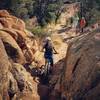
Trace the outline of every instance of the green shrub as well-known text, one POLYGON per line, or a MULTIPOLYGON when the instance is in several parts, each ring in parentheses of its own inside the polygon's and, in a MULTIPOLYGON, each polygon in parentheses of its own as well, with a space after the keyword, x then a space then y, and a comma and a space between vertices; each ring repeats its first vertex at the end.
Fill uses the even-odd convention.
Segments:
POLYGON ((45 19, 47 23, 54 22, 56 20, 56 16, 54 12, 48 12, 45 18, 45 19))
POLYGON ((50 36, 52 34, 48 32, 43 28, 40 26, 36 26, 38 27, 35 27, 32 29, 31 30, 32 33, 36 36, 40 38, 42 38, 46 36, 50 36))
POLYGON ((19 7, 17 10, 16 8, 16 13, 18 17, 26 19, 24 18, 27 18, 28 12, 27 8, 22 8, 20 9, 19 7))
POLYGON ((92 16, 89 24, 93 24, 99 21, 100 19, 100 11, 98 11, 98 10, 94 8, 94 9, 91 10, 91 14, 92 16))
POLYGON ((55 22, 59 19, 60 13, 60 11, 62 3, 61 1, 56 1, 58 2, 49 4, 46 10, 47 14, 46 12, 46 21, 49 22, 53 22, 51 21, 55 22))
POLYGON ((58 5, 56 4, 49 4, 47 8, 47 11, 50 12, 54 12, 58 9, 58 5))
POLYGON ((10 0, 9 7, 9 8, 13 14, 17 16, 18 17, 22 18, 23 19, 29 18, 29 16, 33 15, 33 2, 34 4, 33 0, 10 0))

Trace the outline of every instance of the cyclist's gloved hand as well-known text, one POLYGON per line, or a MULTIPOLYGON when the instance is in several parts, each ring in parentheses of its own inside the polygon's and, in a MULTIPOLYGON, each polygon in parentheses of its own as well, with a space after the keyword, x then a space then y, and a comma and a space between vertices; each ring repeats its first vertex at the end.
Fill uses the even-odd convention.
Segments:
POLYGON ((53 54, 58 54, 58 52, 56 52, 53 54))

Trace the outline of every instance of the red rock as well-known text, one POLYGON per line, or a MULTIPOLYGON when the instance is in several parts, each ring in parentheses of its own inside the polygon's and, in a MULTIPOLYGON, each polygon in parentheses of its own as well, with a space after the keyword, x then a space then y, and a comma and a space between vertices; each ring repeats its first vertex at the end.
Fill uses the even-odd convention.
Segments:
MULTIPOLYGON (((100 41, 98 41, 94 38, 95 36, 95 34, 100 34, 100 30, 97 30, 93 32, 86 35, 86 34, 82 36, 75 39, 70 46, 68 50, 68 52, 66 56, 66 64, 64 70, 64 74, 61 80, 62 80, 62 86, 61 84, 62 90, 62 94, 64 94, 64 98, 68 100, 99 100, 100 98, 100 87, 99 89, 100 83, 100 72, 99 74, 100 68, 100 64, 99 66, 100 58, 100 47, 99 45, 100 41)), ((99 38, 99 35, 96 35, 96 38, 99 38)))

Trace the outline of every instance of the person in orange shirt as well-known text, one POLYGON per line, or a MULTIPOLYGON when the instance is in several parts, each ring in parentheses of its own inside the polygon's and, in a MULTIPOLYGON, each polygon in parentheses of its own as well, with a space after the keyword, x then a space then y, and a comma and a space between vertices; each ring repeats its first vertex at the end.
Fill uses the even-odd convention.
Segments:
POLYGON ((81 33, 85 32, 84 31, 84 28, 86 24, 86 21, 84 17, 82 17, 82 19, 80 21, 80 25, 81 33))

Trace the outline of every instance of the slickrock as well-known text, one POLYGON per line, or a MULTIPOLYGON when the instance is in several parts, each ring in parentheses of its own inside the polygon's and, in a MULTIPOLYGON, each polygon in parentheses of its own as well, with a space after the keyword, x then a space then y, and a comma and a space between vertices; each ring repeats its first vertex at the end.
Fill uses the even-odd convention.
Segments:
POLYGON ((8 70, 11 65, 10 65, 7 54, 4 47, 3 43, 0 38, 0 98, 3 98, 0 100, 4 99, 2 100, 6 99, 5 100, 8 98, 9 98, 7 90, 8 92, 7 88, 8 90, 8 70))
POLYGON ((5 10, 0 10, 0 100, 40 100, 40 98, 38 94, 38 83, 36 83, 33 79, 33 78, 29 72, 28 73, 24 67, 24 66, 26 63, 30 63, 33 61, 34 57, 34 55, 37 49, 33 47, 37 46, 35 38, 34 37, 33 39, 34 35, 25 29, 25 23, 20 19, 11 15, 5 10))
POLYGON ((65 100, 98 100, 100 99, 100 66, 100 34, 100 30, 98 29, 97 31, 91 32, 87 34, 82 34, 84 35, 77 37, 79 38, 74 39, 70 46, 68 50, 68 52, 66 56, 66 63, 64 67, 63 71, 62 83, 61 87, 62 91, 62 98, 65 100))

